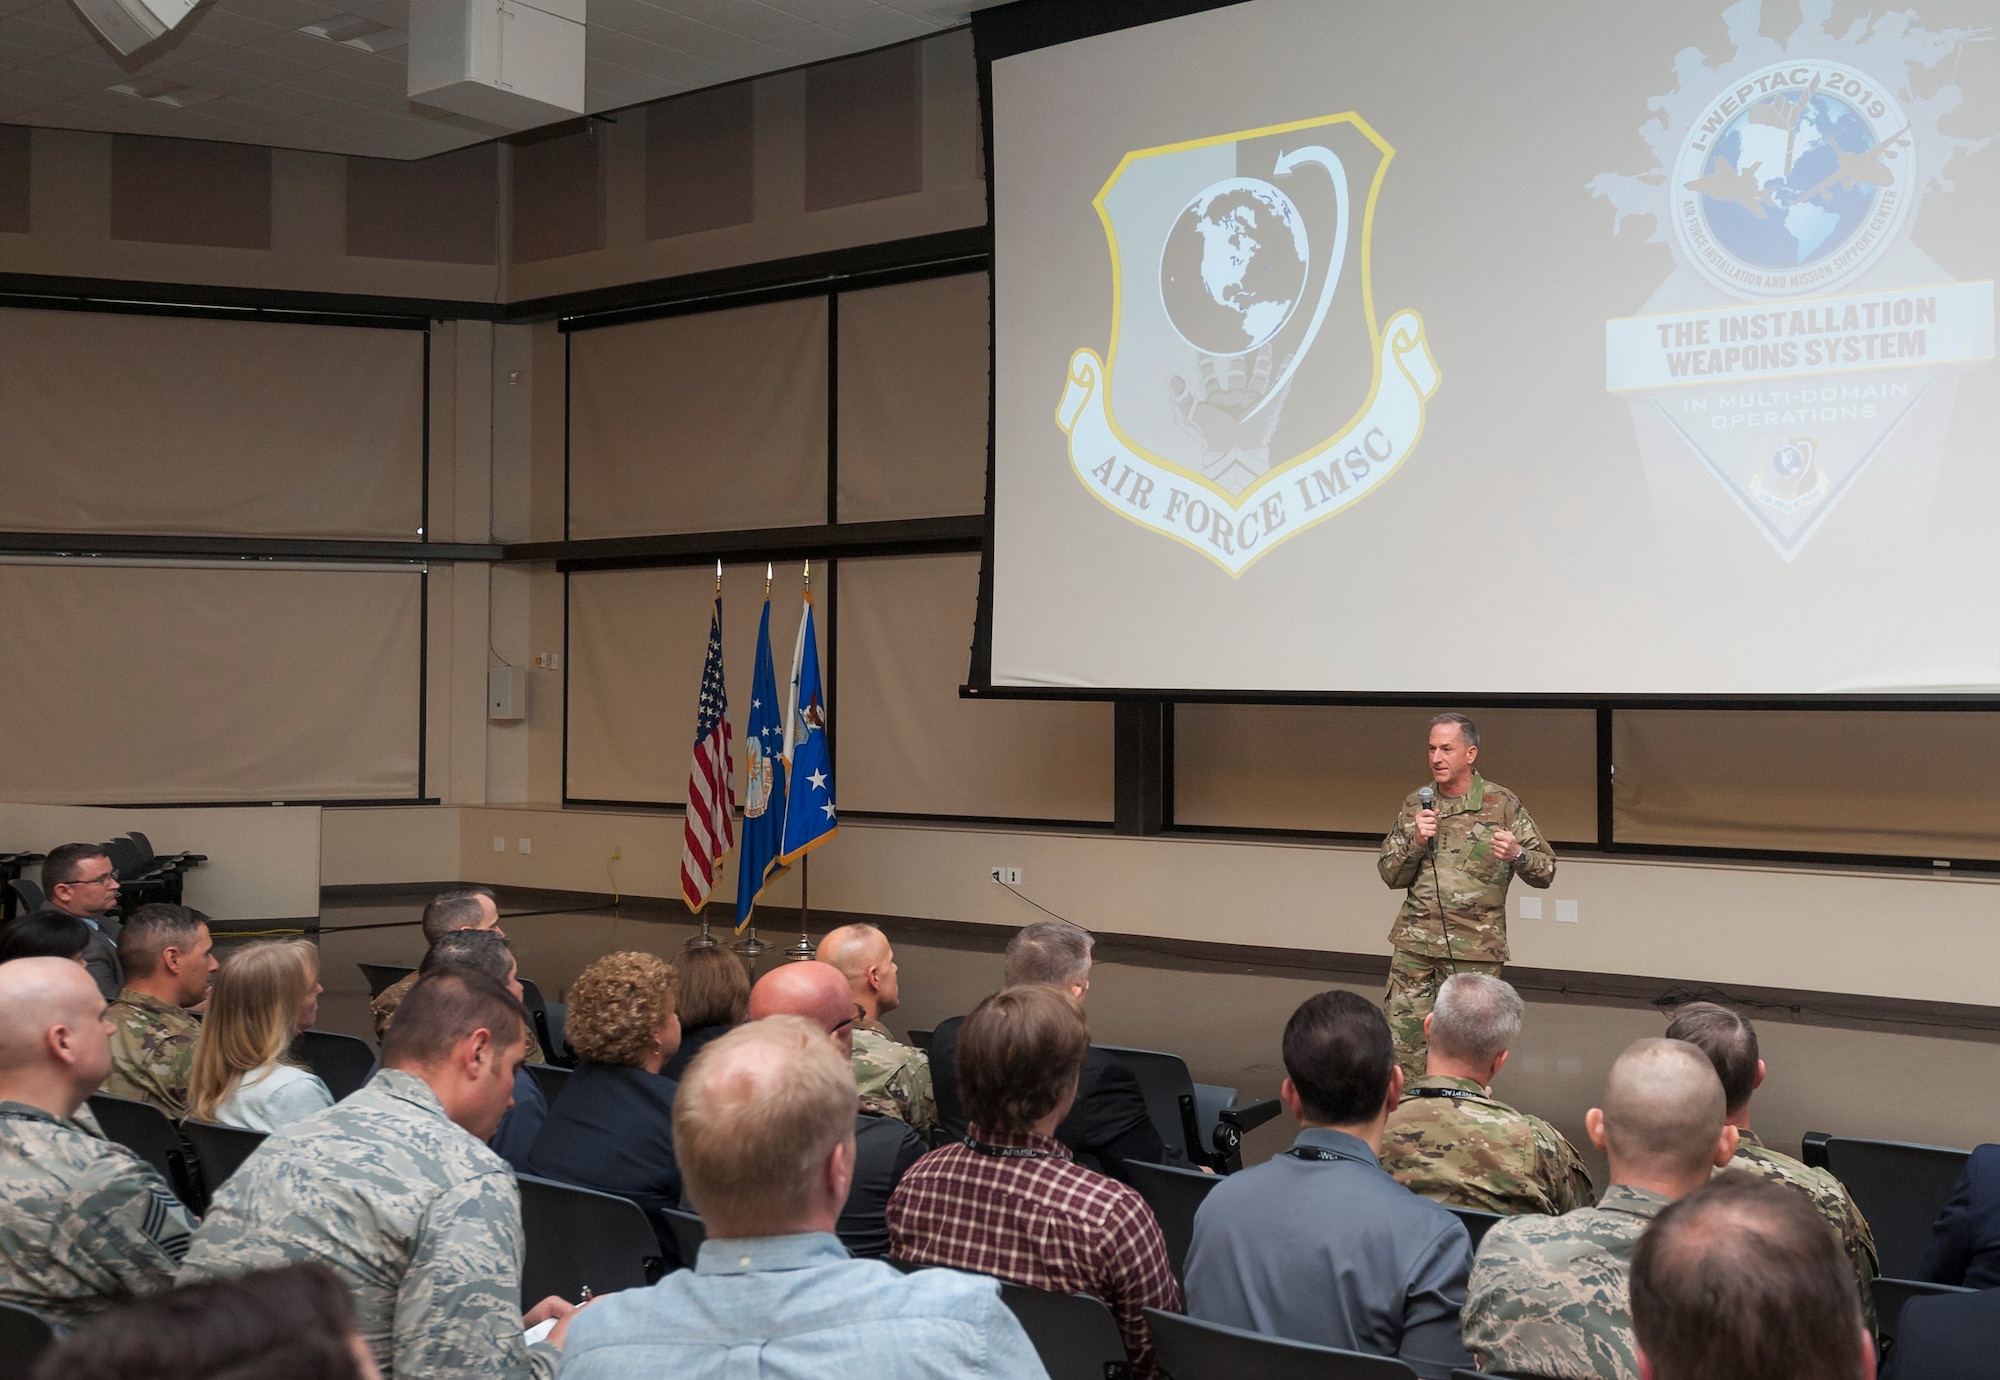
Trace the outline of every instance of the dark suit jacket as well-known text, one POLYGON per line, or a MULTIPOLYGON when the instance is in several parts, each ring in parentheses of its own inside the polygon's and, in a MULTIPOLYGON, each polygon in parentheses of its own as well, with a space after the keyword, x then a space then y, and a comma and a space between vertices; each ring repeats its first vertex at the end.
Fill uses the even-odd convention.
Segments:
POLYGON ((2000 1380, 2000 1350, 1994 1339, 2000 1336, 2000 1290, 1988 1289, 1971 1295, 1912 1298, 1904 1309, 1883 1374, 1883 1380, 2000 1380))
POLYGON ((706 1045, 735 1027, 728 1025, 712 1025, 682 1031, 680 1044, 676 1053, 661 1070, 662 1075, 677 1082, 683 1077, 688 1064, 706 1045))
POLYGON ((681 1263, 671 1226, 660 1209, 681 1207, 681 1179, 673 1146, 672 1111, 677 1085, 673 1080, 634 1067, 601 1065, 585 1061, 576 1067, 555 1104, 550 1107, 527 1158, 527 1173, 629 1198, 647 1212, 669 1268, 681 1263))
MULTIPOLYGON (((82 955, 85 965, 107 1001, 114 1000, 123 986, 123 973, 116 942, 122 930, 121 920, 113 913, 101 917, 77 916, 91 931, 82 955)), ((49 904, 42 909, 51 913, 68 914, 49 904)))
MULTIPOLYGON (((1077 1096, 1070 1113, 1056 1129, 1056 1138, 1069 1148, 1079 1163, 1125 1182, 1125 1159, 1186 1165, 1185 1152, 1170 1157, 1148 1113, 1137 1079, 1116 1057, 1092 1045, 1081 1070, 1077 1096)), ((934 1030, 930 1053, 933 1090, 943 1128, 952 1139, 964 1138, 968 1122, 958 1098, 955 1063, 956 1033, 963 1018, 950 1018, 934 1030)))
POLYGON ((902 1120, 865 1111, 857 1115, 855 1168, 849 1196, 837 1225, 837 1235, 853 1255, 865 1257, 887 1257, 890 1243, 885 1214, 887 1202, 906 1170, 927 1151, 924 1143, 902 1120))
POLYGON ((523 1172, 533 1172, 527 1168, 528 1157, 547 1116, 547 1103, 535 1078, 524 1065, 514 1075, 513 1104, 505 1114, 494 1135, 487 1142, 488 1146, 515 1168, 523 1172))
POLYGON ((1983 1144, 1974 1149, 1951 1196, 1935 1222, 1933 1239, 1918 1275, 1922 1280, 1988 1290, 2000 1285, 2000 1144, 1983 1144))

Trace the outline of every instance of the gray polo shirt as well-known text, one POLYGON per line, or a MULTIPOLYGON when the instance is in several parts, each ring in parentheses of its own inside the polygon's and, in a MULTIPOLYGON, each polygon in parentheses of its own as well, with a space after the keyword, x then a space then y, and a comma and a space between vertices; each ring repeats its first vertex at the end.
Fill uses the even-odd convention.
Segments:
POLYGON ((1186 1310, 1191 1317, 1301 1341, 1399 1358, 1424 1378, 1447 1380, 1452 1367, 1472 1367, 1461 1341, 1459 1317, 1473 1255, 1465 1227, 1449 1211, 1403 1187, 1381 1169, 1374 1153, 1361 1140, 1339 1131, 1308 1127, 1297 1136, 1294 1151, 1231 1176, 1211 1190, 1197 1215, 1185 1272, 1186 1310))

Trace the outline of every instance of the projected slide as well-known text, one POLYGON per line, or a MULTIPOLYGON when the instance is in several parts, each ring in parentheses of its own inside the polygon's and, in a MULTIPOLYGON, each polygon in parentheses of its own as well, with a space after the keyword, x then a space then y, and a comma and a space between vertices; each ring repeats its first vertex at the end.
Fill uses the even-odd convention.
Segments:
POLYGON ((1829 0, 1700 4, 1257 1, 1002 58, 993 67, 996 329, 993 684, 1075 688, 1640 695, 1953 694, 2000 691, 2000 415, 1993 288, 2000 246, 2000 13, 1980 0, 1941 0, 1892 14, 1829 0))

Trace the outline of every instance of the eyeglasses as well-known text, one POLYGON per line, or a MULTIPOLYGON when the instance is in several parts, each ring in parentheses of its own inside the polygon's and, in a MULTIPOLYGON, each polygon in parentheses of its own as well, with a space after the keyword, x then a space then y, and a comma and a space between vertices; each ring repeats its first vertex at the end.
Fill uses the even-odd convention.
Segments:
POLYGON ((852 1015, 838 1023, 828 1031, 829 1035, 836 1035, 842 1030, 866 1018, 865 1008, 857 1004, 852 1015))
POLYGON ((104 873, 97 877, 85 879, 79 879, 68 884, 75 886, 87 886, 116 884, 115 870, 104 873))

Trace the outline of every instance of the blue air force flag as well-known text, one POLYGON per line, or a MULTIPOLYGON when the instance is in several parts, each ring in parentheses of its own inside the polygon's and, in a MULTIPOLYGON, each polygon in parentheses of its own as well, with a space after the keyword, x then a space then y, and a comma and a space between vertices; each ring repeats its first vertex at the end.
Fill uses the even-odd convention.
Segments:
POLYGON ((834 834, 837 828, 819 661, 811 597, 808 591, 791 674, 785 726, 785 745, 790 774, 780 861, 789 864, 834 834))
POLYGON ((745 727, 746 773, 742 835, 740 844, 736 927, 740 932, 750 921, 755 904, 773 871, 778 868, 785 821, 786 780, 783 765, 785 721, 777 693, 769 629, 770 605, 767 593, 757 641, 750 708, 745 727))

